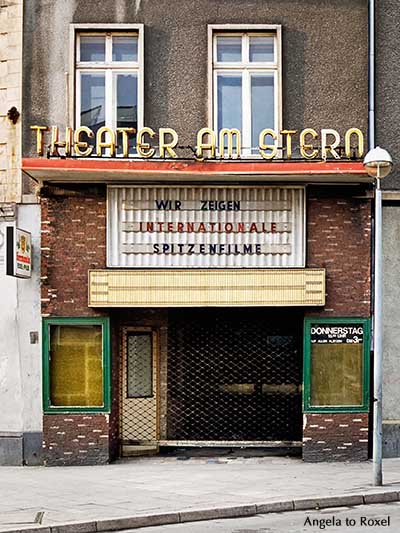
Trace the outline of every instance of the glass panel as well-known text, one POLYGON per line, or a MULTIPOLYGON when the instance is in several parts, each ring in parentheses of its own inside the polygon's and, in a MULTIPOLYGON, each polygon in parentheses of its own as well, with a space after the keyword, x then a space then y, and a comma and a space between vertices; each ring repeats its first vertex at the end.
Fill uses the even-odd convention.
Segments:
POLYGON ((86 73, 81 75, 81 125, 89 127, 96 133, 99 128, 105 125, 105 77, 104 73, 86 73))
POLYGON ((316 406, 341 406, 362 405, 363 401, 362 391, 363 375, 363 344, 346 344, 313 344, 311 347, 311 405, 316 406))
POLYGON ((88 36, 80 35, 80 62, 105 62, 105 36, 88 36))
POLYGON ((250 37, 249 42, 249 58, 250 62, 274 62, 274 38, 271 36, 264 37, 250 37))
POLYGON ((217 36, 217 62, 242 62, 242 36, 217 36))
MULTIPOLYGON (((259 140, 259 135, 262 130, 266 128, 274 129, 274 116, 275 112, 274 105, 274 75, 251 75, 251 108, 252 130, 251 144, 253 148, 251 152, 258 152, 259 140)), ((273 144, 272 138, 270 139, 267 137, 265 142, 273 144)))
POLYGON ((223 74, 217 76, 217 93, 218 115, 218 130, 225 128, 237 128, 241 132, 242 126, 242 79, 241 75, 221 75, 223 74))
POLYGON ((112 42, 112 61, 137 62, 138 58, 138 40, 137 36, 114 36, 112 42))
MULTIPOLYGON (((137 131, 137 75, 133 74, 118 74, 116 77, 116 103, 117 107, 116 111, 117 115, 117 127, 135 128, 137 131)), ((129 134, 129 153, 133 152, 136 145, 136 134, 129 134)), ((122 132, 117 135, 118 152, 122 154, 122 132)))
POLYGON ((130 334, 127 339, 127 398, 151 397, 153 395, 152 386, 152 343, 151 334, 130 334))
POLYGON ((98 325, 58 325, 50 327, 50 398, 52 406, 80 406, 101 407, 103 403, 103 380, 102 357, 102 327, 98 325))

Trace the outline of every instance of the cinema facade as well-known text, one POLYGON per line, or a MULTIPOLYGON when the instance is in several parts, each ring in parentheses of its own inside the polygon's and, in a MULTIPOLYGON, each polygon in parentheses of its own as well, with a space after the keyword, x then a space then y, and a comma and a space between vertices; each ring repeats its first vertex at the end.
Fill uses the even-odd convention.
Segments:
MULTIPOLYGON (((326 10, 337 19, 352 67, 342 76, 332 77, 321 58, 316 72, 303 71, 302 85, 315 87, 316 107, 298 101, 299 80, 294 74, 293 58, 283 55, 296 41, 297 14, 280 12, 280 2, 259 3, 249 21, 231 20, 228 0, 213 23, 210 2, 192 29, 206 50, 192 66, 178 58, 158 58, 157 15, 126 8, 126 19, 117 25, 101 7, 96 23, 87 23, 84 15, 40 11, 41 22, 56 26, 71 49, 67 65, 55 65, 39 32, 26 32, 33 51, 25 77, 32 90, 26 94, 25 155, 22 167, 29 181, 38 183, 41 205, 41 279, 43 367, 43 458, 46 464, 101 464, 115 458, 177 448, 246 448, 301 453, 305 461, 363 460, 368 458, 369 424, 372 185, 362 166, 367 116, 365 110, 366 86, 352 95, 351 91, 367 61, 366 52, 353 62, 354 44, 362 38, 366 14, 355 1, 357 15, 346 7, 314 11, 307 28, 323 43, 317 22, 326 10), (54 67, 48 75, 48 94, 30 72, 39 60, 54 67), (336 117, 335 127, 326 120, 341 98, 347 110, 336 117), (58 76, 67 71, 68 99, 58 76), (166 91, 162 105, 158 99, 159 84, 166 91), (281 23, 260 25, 265 16, 281 23), (327 74, 330 84, 313 85, 327 74), (354 101, 348 107, 349 89, 354 101), (301 105, 303 118, 295 111, 301 105)), ((175 29, 190 24, 184 13, 171 6, 175 22, 166 30, 172 43, 180 42, 175 29)), ((191 50, 192 36, 179 45, 188 58, 191 50)))

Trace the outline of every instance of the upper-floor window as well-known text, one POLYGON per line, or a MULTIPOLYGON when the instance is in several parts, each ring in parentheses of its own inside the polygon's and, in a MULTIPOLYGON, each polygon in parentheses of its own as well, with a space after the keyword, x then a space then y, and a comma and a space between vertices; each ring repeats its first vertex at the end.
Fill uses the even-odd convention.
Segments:
MULTIPOLYGON (((110 32, 87 31, 76 33, 76 70, 75 74, 76 86, 75 110, 76 114, 76 126, 88 126, 95 135, 100 128, 106 126, 115 132, 119 128, 134 128, 135 132, 143 126, 142 78, 142 69, 141 44, 138 31, 126 32, 110 32)), ((122 132, 118 132, 116 140, 118 148, 117 153, 122 153, 122 132)), ((135 134, 129 133, 129 153, 133 151, 135 144, 135 134)))
POLYGON ((229 30, 222 32, 214 29, 212 46, 213 84, 213 129, 219 131, 223 128, 236 128, 241 132, 243 153, 248 155, 258 153, 260 131, 268 128, 279 132, 281 120, 280 112, 280 45, 277 31, 233 31, 229 30))

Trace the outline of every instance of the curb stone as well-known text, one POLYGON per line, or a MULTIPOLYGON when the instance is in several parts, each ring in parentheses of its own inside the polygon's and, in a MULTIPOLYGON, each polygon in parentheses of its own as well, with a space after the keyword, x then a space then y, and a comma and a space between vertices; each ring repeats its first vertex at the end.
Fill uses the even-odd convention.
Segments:
POLYGON ((141 515, 111 519, 104 519, 96 521, 74 522, 56 525, 38 526, 33 526, 17 529, 1 529, 0 533, 92 533, 122 530, 206 520, 255 516, 259 514, 304 510, 315 510, 332 507, 343 507, 400 501, 400 491, 387 491, 374 493, 358 494, 350 494, 334 496, 308 498, 271 502, 267 502, 263 504, 251 504, 174 512, 157 514, 141 515))

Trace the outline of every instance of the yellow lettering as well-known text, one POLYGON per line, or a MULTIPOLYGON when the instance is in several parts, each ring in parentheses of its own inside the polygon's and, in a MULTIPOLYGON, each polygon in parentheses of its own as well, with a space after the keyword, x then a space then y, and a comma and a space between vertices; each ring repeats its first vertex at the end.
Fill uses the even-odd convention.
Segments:
POLYGON ((140 156, 146 158, 150 158, 155 154, 155 149, 151 147, 149 143, 144 143, 143 138, 144 134, 149 134, 150 138, 154 138, 156 134, 155 134, 154 130, 148 127, 145 127, 138 131, 137 140, 137 151, 140 156))
POLYGON ((127 128, 123 127, 121 128, 117 128, 117 133, 122 133, 122 137, 123 157, 127 158, 129 154, 129 134, 133 134, 137 132, 135 128, 127 128))
POLYGON ((281 130, 281 132, 280 132, 282 136, 286 136, 286 146, 287 150, 286 151, 287 159, 291 159, 292 155, 292 136, 296 134, 298 130, 281 130))
POLYGON ((235 137, 236 143, 236 158, 240 158, 241 154, 241 134, 239 130, 235 128, 230 129, 226 128, 222 128, 219 133, 219 156, 224 159, 225 155, 225 148, 227 148, 227 158, 233 158, 233 150, 234 144, 233 142, 235 137))
POLYGON ((267 128, 261 131, 259 137, 259 148, 261 156, 265 159, 273 159, 277 154, 278 149, 276 141, 277 139, 277 135, 275 131, 267 128), (274 145, 265 144, 265 136, 270 135, 274 141, 274 145), (270 153, 265 153, 265 150, 270 150, 270 153))
POLYGON ((202 128, 197 135, 197 146, 196 155, 198 159, 204 159, 203 151, 208 150, 210 151, 210 157, 214 158, 216 150, 216 136, 214 131, 208 128, 202 128), (209 142, 204 142, 204 136, 209 135, 209 142))
POLYGON ((111 157, 115 156, 116 147, 116 143, 115 134, 110 128, 106 127, 102 127, 97 131, 96 140, 96 153, 98 157, 102 157, 102 149, 109 149, 111 157), (110 142, 103 141, 103 136, 107 135, 107 133, 110 137, 110 142))
POLYGON ((29 127, 31 128, 29 129, 36 131, 36 147, 37 155, 39 156, 43 156, 43 132, 48 131, 48 127, 46 126, 42 126, 34 125, 29 127))
POLYGON ((351 139, 352 135, 356 135, 358 142, 358 157, 362 159, 364 152, 364 139, 363 134, 360 129, 356 128, 352 128, 346 131, 345 138, 345 152, 346 158, 351 159, 351 139))
POLYGON ((54 126, 51 129, 51 135, 50 154, 53 156, 59 156, 58 148, 64 148, 65 152, 65 156, 71 156, 71 143, 72 129, 67 126, 65 136, 65 141, 59 141, 58 135, 59 133, 58 127, 54 126))
POLYGON ((340 145, 340 138, 339 134, 336 130, 332 129, 322 129, 321 132, 322 159, 326 160, 329 152, 335 159, 340 159, 340 155, 336 152, 335 148, 340 145), (327 139, 328 135, 333 136, 334 138, 334 142, 329 144, 327 139))
POLYGON ((90 156, 93 150, 93 146, 90 146, 89 143, 81 140, 81 134, 85 133, 89 138, 93 138, 94 134, 92 130, 85 126, 82 126, 75 130, 74 139, 74 149, 77 156, 85 157, 90 156))
POLYGON ((318 150, 314 149, 313 145, 306 143, 306 136, 311 135, 313 139, 317 139, 318 135, 316 131, 312 128, 308 128, 303 130, 300 134, 300 152, 302 156, 306 159, 315 159, 318 155, 318 150))
POLYGON ((175 151, 172 149, 176 147, 178 140, 178 136, 175 130, 171 128, 159 128, 159 143, 160 157, 164 159, 166 151, 173 159, 178 157, 175 151), (168 144, 165 140, 166 135, 171 135, 172 139, 168 144))

